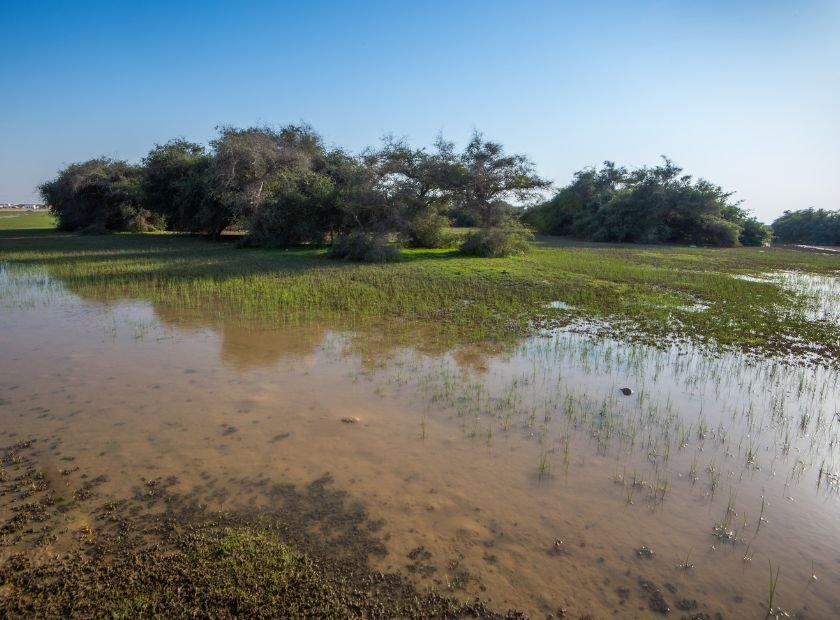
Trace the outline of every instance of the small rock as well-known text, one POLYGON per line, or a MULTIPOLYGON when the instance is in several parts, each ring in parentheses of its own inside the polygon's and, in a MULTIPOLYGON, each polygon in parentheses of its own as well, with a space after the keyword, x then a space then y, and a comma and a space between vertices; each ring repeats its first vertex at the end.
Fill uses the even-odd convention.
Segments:
POLYGON ((358 417, 350 416, 346 417, 341 418, 341 422, 348 424, 354 424, 359 422, 360 420, 358 417))
POLYGON ((625 387, 620 390, 621 391, 623 395, 628 396, 633 394, 633 390, 629 387, 625 387))
POLYGON ((645 545, 644 545, 639 548, 636 552, 639 557, 647 558, 651 558, 655 556, 655 552, 652 549, 645 545))

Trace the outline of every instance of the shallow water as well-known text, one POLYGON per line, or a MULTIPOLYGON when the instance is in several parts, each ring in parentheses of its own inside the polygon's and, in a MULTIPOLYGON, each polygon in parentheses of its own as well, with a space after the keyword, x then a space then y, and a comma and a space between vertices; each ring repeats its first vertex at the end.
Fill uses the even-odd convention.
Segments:
MULTIPOLYGON (((388 550, 379 568, 407 571, 420 585, 463 597, 482 596, 499 609, 516 608, 541 618, 564 607, 571 616, 651 617, 651 583, 674 613, 720 613, 725 617, 765 617, 769 562, 781 568, 775 604, 795 615, 824 618, 840 616, 840 488, 840 379, 833 369, 803 367, 683 346, 662 350, 560 331, 546 332, 514 344, 428 346, 420 330, 412 347, 389 328, 349 333, 324 324, 270 329, 251 322, 211 318, 212 312, 180 312, 133 299, 107 304, 78 298, 43 272, 6 267, 0 273, 0 447, 35 438, 38 469, 69 487, 105 474, 95 493, 101 501, 124 498, 150 478, 176 476, 178 491, 202 495, 210 511, 265 506, 273 500, 260 492, 260 480, 304 485, 326 474, 385 525, 380 532, 388 550)), ((82 508, 66 516, 72 530, 89 521, 82 508)), ((73 543, 59 538, 45 552, 60 552, 73 543)), ((0 496, 0 520, 9 519, 10 503, 0 496)), ((0 561, 19 549, 20 543, 0 547, 0 561)))
POLYGON ((840 324, 840 276, 812 274, 794 271, 778 271, 754 276, 745 275, 735 276, 740 279, 757 282, 768 282, 777 284, 798 298, 801 306, 798 310, 803 316, 812 321, 822 321, 834 324, 840 324))

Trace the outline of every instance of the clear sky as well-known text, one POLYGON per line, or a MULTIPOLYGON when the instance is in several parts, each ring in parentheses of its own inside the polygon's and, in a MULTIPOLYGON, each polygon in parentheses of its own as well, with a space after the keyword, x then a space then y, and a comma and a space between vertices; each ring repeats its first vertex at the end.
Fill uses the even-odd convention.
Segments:
POLYGON ((0 0, 0 202, 37 201, 35 186, 67 164, 103 154, 136 162, 155 144, 177 136, 206 143, 217 125, 283 124, 302 121, 310 122, 332 144, 357 151, 391 132, 418 145, 429 145, 439 132, 462 145, 474 129, 535 161, 539 172, 563 186, 575 171, 608 159, 631 167, 654 163, 665 153, 689 172, 734 191, 760 219, 769 222, 787 208, 840 208, 840 0, 683 0, 592 2, 463 0, 407 2, 255 2, 165 1, 51 2, 0 0))

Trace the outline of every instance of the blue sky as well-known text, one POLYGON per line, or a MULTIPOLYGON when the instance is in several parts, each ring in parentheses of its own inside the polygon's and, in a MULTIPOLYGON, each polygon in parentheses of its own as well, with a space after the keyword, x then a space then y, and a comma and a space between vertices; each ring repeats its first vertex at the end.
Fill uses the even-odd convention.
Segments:
POLYGON ((534 160, 540 173, 563 186, 576 170, 610 159, 627 166, 655 164, 663 153, 686 169, 734 191, 763 220, 769 222, 787 208, 840 208, 840 2, 833 0, 566 2, 511 1, 387 2, 47 2, 0 0, 0 201, 35 201, 35 186, 71 162, 104 155, 137 161, 156 143, 180 136, 204 143, 213 137, 216 125, 283 124, 307 120, 332 144, 354 150, 376 143, 386 132, 405 137, 417 145, 430 144, 439 132, 462 145, 475 128, 534 160))

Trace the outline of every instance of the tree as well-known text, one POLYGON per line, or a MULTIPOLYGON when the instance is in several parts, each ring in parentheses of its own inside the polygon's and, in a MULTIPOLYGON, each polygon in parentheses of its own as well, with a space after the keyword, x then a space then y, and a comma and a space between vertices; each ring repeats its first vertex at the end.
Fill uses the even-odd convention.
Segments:
POLYGON ((596 241, 619 242, 672 242, 724 246, 732 246, 740 244, 761 245, 769 240, 769 230, 740 207, 740 202, 731 200, 733 194, 704 179, 695 180, 667 158, 663 156, 663 163, 652 168, 646 167, 632 171, 607 161, 600 170, 592 168, 577 172, 572 183, 562 189, 550 200, 527 211, 522 218, 540 231, 596 241))
POLYGON ((375 260, 392 255, 396 246, 441 247, 450 244, 448 213, 464 221, 474 221, 484 229, 464 249, 490 255, 511 252, 529 233, 514 216, 518 208, 510 203, 526 201, 550 185, 534 173, 534 165, 523 155, 505 155, 502 146, 475 133, 463 153, 456 153, 453 143, 438 138, 432 149, 414 148, 405 141, 387 137, 380 148, 365 150, 360 156, 326 147, 320 135, 307 125, 289 125, 277 129, 263 126, 244 128, 222 126, 208 148, 181 138, 154 146, 139 166, 103 158, 68 166, 55 180, 42 184, 42 193, 60 219, 61 227, 74 230, 89 226, 104 230, 144 230, 153 227, 218 236, 233 224, 246 230, 245 243, 265 246, 332 242, 334 255, 375 260))
POLYGON ((139 205, 141 169, 127 162, 101 157, 80 163, 72 164, 60 171, 55 179, 42 184, 39 188, 43 200, 50 205, 51 212, 59 219, 59 229, 71 231, 87 229, 93 231, 144 231, 156 228, 163 224, 162 219, 139 205))
POLYGON ((380 149, 367 151, 363 156, 365 163, 375 169, 378 176, 377 186, 384 193, 391 211, 390 216, 401 238, 411 247, 444 247, 450 242, 443 230, 452 222, 442 213, 451 206, 452 187, 456 172, 455 165, 454 145, 440 137, 435 141, 435 150, 431 153, 423 149, 412 148, 405 140, 398 140, 386 136, 380 149))
POLYGON ((456 164, 451 184, 458 209, 473 218, 481 229, 467 235, 461 247, 463 253, 492 257, 525 251, 527 247, 526 240, 532 237, 531 232, 516 219, 510 201, 525 202, 537 196, 541 190, 548 189, 551 184, 537 175, 532 162, 523 155, 506 155, 501 144, 485 140, 481 133, 475 132, 456 164))
POLYGON ((249 242, 266 245, 289 245, 301 243, 322 243, 340 232, 344 215, 342 210, 347 192, 345 185, 350 179, 344 168, 357 165, 354 159, 341 150, 326 151, 308 167, 281 169, 273 179, 268 198, 249 221, 248 234, 249 242))
POLYGON ((380 175, 369 159, 353 157, 345 153, 335 153, 331 171, 335 184, 335 200, 341 215, 339 224, 328 254, 331 258, 343 258, 356 261, 379 262, 395 258, 400 250, 390 242, 390 233, 399 229, 400 222, 386 195, 378 185, 380 175))
POLYGON ((507 207, 509 201, 525 202, 537 196, 539 191, 547 189, 551 186, 550 182, 539 177, 535 172, 533 163, 523 155, 506 155, 501 144, 485 140, 482 134, 475 132, 460 158, 452 183, 461 209, 474 215, 480 226, 485 228, 502 226, 511 222, 510 213, 507 207))
POLYGON ((213 191, 219 201, 229 213, 231 218, 241 221, 246 227, 264 205, 272 201, 272 191, 283 187, 286 180, 280 178, 281 171, 287 175, 312 170, 318 159, 323 157, 324 150, 321 137, 306 125, 290 125, 277 130, 266 127, 255 127, 244 129, 225 127, 220 128, 220 136, 211 143, 214 149, 212 172, 214 183, 213 191))
POLYGON ((786 243, 803 243, 840 245, 840 211, 831 211, 811 208, 794 211, 786 211, 772 223, 771 227, 776 238, 780 241, 786 243))
POLYGON ((201 145, 181 139, 174 139, 162 145, 156 145, 142 161, 141 201, 145 208, 158 214, 165 219, 167 229, 176 231, 199 232, 218 235, 227 225, 220 213, 221 207, 214 199, 211 189, 210 169, 212 158, 201 145))

